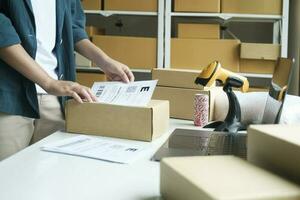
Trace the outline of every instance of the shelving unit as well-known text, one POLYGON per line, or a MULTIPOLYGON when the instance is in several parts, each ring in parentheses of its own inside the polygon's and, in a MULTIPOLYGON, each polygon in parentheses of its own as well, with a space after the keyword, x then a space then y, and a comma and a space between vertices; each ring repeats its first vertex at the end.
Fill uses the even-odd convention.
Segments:
MULTIPOLYGON (((165 9, 165 59, 164 64, 165 68, 170 68, 171 55, 171 33, 172 17, 197 17, 203 19, 209 19, 214 20, 221 24, 224 24, 230 22, 259 22, 257 23, 266 22, 273 23, 273 37, 272 39, 274 44, 281 44, 281 57, 287 57, 288 51, 288 29, 289 7, 289 0, 283 0, 282 15, 268 15, 246 14, 241 14, 219 13, 202 13, 180 12, 172 12, 172 0, 166 0, 165 9)), ((262 79, 262 78, 270 80, 273 76, 269 74, 259 74, 243 73, 239 73, 251 79, 262 79)))
MULTIPOLYGON (((281 44, 281 57, 287 57, 288 51, 288 32, 289 10, 289 0, 283 0, 282 11, 282 15, 241 14, 227 13, 201 13, 179 12, 172 12, 172 0, 158 0, 158 11, 156 12, 123 11, 97 10, 85 10, 86 14, 100 15, 108 18, 112 16, 150 16, 157 17, 157 68, 170 68, 171 52, 170 53, 171 45, 171 26, 173 17, 187 17, 211 20, 215 21, 221 24, 225 24, 231 22, 242 22, 273 23, 273 35, 271 39, 274 44, 281 44)), ((268 74, 262 74, 240 73, 241 74, 256 82, 265 83, 271 80, 272 75, 268 74)), ((136 74, 144 74, 143 77, 151 78, 150 70, 145 70, 133 69, 132 71, 136 74)), ((101 72, 98 68, 84 68, 80 67, 77 71, 88 71, 101 72)))
MULTIPOLYGON (((158 11, 156 12, 150 12, 130 11, 120 11, 100 10, 84 10, 85 14, 93 14, 100 15, 106 17, 115 16, 113 15, 122 16, 150 16, 157 17, 157 67, 159 68, 163 68, 164 54, 164 14, 165 10, 164 5, 164 0, 158 0, 158 11)), ((138 73, 141 72, 141 70, 138 69, 134 69, 133 71, 138 73)), ((150 70, 142 70, 143 71, 151 72, 150 71, 150 70)))

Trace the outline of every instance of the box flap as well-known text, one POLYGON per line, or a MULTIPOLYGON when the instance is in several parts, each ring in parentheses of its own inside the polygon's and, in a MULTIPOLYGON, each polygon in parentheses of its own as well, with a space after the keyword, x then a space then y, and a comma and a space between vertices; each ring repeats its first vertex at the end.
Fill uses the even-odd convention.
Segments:
POLYGON ((277 60, 280 55, 280 45, 274 44, 268 44, 250 43, 241 43, 241 50, 240 57, 243 59, 251 59, 270 60, 277 60))

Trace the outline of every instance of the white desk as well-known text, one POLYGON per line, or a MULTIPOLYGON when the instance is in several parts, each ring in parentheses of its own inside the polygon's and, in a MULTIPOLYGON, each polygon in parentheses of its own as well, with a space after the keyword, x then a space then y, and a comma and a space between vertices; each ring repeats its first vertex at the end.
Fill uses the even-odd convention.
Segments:
POLYGON ((153 162, 149 160, 152 156, 166 140, 174 128, 189 128, 194 129, 196 128, 191 121, 177 120, 172 119, 170 122, 170 128, 169 132, 151 143, 151 149, 141 159, 134 163, 129 165, 116 164, 102 161, 48 152, 40 151, 40 146, 46 143, 52 142, 73 136, 75 135, 61 132, 57 132, 48 137, 5 160, 0 163, 0 200, 156 200, 160 199, 159 184, 159 162, 153 162))

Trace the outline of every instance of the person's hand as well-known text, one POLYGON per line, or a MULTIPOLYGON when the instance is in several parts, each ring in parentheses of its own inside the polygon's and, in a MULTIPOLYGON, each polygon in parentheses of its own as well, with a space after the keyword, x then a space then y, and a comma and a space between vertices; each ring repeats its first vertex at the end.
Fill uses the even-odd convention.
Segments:
POLYGON ((63 81, 51 79, 46 82, 44 86, 42 86, 45 91, 49 94, 55 95, 58 96, 70 96, 74 98, 77 102, 81 103, 84 101, 92 102, 96 102, 97 100, 96 96, 94 95, 93 94, 90 88, 83 86, 75 82, 69 81, 63 81))
POLYGON ((110 58, 106 61, 105 65, 101 66, 102 69, 105 74, 106 74, 108 81, 121 81, 126 83, 133 82, 134 80, 134 76, 129 67, 117 61, 110 58))

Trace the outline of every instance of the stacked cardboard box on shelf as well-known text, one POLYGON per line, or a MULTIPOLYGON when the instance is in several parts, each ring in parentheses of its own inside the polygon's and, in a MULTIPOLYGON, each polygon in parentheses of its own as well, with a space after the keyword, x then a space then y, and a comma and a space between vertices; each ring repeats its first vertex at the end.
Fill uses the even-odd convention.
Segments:
POLYGON ((209 39, 220 39, 220 25, 218 24, 208 24, 190 23, 182 23, 178 24, 178 38, 190 38, 209 39))
POLYGON ((105 29, 99 27, 91 26, 86 26, 85 30, 89 37, 91 37, 95 35, 105 35, 105 29))
POLYGON ((77 72, 76 77, 76 82, 87 87, 92 87, 93 83, 95 82, 99 82, 106 81, 106 77, 103 73, 97 72, 99 73, 91 72, 77 72))
POLYGON ((102 0, 81 0, 81 3, 84 10, 101 10, 102 8, 102 0))
POLYGON ((106 53, 111 57, 127 65, 133 69, 151 69, 156 67, 157 49, 157 42, 156 38, 136 37, 114 36, 101 36, 97 35, 92 37, 93 43, 102 49, 106 53))
POLYGON ((194 112, 194 100, 195 94, 204 94, 209 96, 209 121, 213 120, 214 106, 214 99, 216 95, 220 92, 222 92, 220 88, 209 88, 200 86, 195 84, 194 81, 198 75, 199 75, 200 71, 186 70, 162 69, 152 69, 152 80, 159 80, 158 85, 155 90, 153 96, 154 99, 168 100, 170 103, 170 116, 174 118, 193 120, 194 112))
POLYGON ((134 11, 153 12, 157 12, 158 8, 158 0, 104 0, 104 10, 108 10, 127 11, 134 11))
POLYGON ((213 13, 219 13, 221 5, 220 0, 174 0, 174 11, 177 12, 194 12, 213 13))
POLYGON ((192 69, 201 70, 209 64, 215 61, 220 61, 223 67, 234 72, 239 72, 239 50, 240 40, 207 39, 173 38, 171 40, 171 68, 192 69))
POLYGON ((276 62, 280 55, 280 45, 276 44, 270 44, 248 43, 241 43, 240 60, 240 72, 249 73, 268 74, 272 74, 274 71, 276 64, 276 62))
POLYGON ((251 14, 262 14, 277 15, 281 15, 282 13, 282 0, 222 0, 221 5, 222 3, 222 13, 232 13, 251 14))

